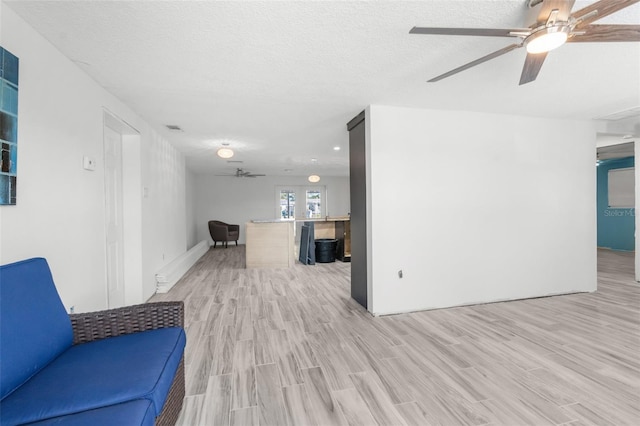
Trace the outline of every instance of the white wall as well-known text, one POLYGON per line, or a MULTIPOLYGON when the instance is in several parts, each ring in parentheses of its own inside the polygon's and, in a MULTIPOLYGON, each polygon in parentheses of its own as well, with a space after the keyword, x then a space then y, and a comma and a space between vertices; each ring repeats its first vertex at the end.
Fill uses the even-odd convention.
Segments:
POLYGON ((169 142, 154 131, 150 130, 143 139, 142 172, 142 186, 147 189, 148 196, 143 199, 143 219, 142 223, 143 247, 143 276, 144 296, 145 300, 153 295, 156 288, 155 275, 158 270, 185 252, 187 248, 186 185, 186 167, 183 155, 174 148, 169 142))
POLYGON ((141 213, 141 279, 139 291, 128 293, 139 299, 130 302, 143 302, 155 292, 155 271, 186 250, 185 167, 184 158, 172 146, 131 110, 99 86, 72 62, 52 46, 22 20, 5 3, 1 3, 1 45, 20 59, 17 206, 0 206, 0 263, 4 264, 30 257, 41 256, 48 259, 60 294, 67 308, 74 305, 78 312, 106 308, 103 152, 103 112, 105 108, 124 120, 140 132, 140 183, 149 189, 149 197, 142 200, 141 213), (85 155, 97 158, 97 168, 92 172, 83 170, 81 158, 85 155))
MULTIPOLYGON (((276 188, 280 186, 295 185, 314 186, 307 181, 307 177, 278 177, 270 176, 254 178, 240 178, 203 174, 196 176, 196 213, 198 236, 197 241, 206 240, 212 243, 209 233, 207 224, 209 220, 219 220, 240 225, 240 235, 239 244, 245 244, 245 223, 257 219, 276 219, 276 188)), ((322 177, 318 185, 326 185, 328 212, 328 216, 345 216, 350 212, 349 197, 349 177, 322 177)))
POLYGON ((573 292, 587 292, 596 290, 595 151, 595 127, 588 122, 449 111, 423 110, 372 105, 369 112, 371 161, 371 234, 368 239, 372 260, 370 310, 377 314, 400 312, 573 292), (403 270, 404 278, 398 278, 398 270, 403 270))

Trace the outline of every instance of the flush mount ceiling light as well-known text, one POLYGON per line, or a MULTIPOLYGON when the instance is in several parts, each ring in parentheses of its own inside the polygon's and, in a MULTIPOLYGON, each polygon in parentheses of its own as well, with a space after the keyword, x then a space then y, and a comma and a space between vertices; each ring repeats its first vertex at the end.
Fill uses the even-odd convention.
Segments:
POLYGON ((551 26, 540 28, 527 37, 525 41, 526 43, 526 49, 528 53, 536 54, 548 52, 561 46, 566 42, 571 29, 568 25, 560 25, 556 26, 551 26))
POLYGON ((220 158, 227 159, 233 157, 234 153, 232 149, 228 147, 230 145, 227 143, 222 143, 223 147, 217 150, 217 154, 220 158))
POLYGON ((217 155, 221 158, 227 159, 233 157, 234 153, 232 149, 228 148, 221 148, 217 151, 217 155))
POLYGON ((312 183, 316 183, 320 181, 320 176, 313 174, 308 177, 308 181, 312 183))

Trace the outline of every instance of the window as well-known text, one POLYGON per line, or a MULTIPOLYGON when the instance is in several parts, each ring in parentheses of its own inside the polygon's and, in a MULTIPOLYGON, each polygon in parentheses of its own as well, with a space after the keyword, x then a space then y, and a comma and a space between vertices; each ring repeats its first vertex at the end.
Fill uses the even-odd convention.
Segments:
POLYGON ((289 190, 280 190, 280 218, 285 219, 291 219, 295 218, 295 191, 287 189, 289 190))
POLYGON ((276 201, 275 208, 275 217, 283 220, 294 219, 317 219, 327 216, 326 187, 322 185, 305 186, 291 185, 287 186, 277 186, 275 189, 275 195, 276 201), (296 209, 296 200, 298 200, 298 205, 296 209))
POLYGON ((306 203, 307 207, 306 216, 308 218, 322 218, 322 201, 321 192, 315 189, 313 190, 306 190, 306 203))
POLYGON ((608 206, 612 208, 635 208, 635 176, 634 167, 626 168, 612 169, 608 171, 608 206))

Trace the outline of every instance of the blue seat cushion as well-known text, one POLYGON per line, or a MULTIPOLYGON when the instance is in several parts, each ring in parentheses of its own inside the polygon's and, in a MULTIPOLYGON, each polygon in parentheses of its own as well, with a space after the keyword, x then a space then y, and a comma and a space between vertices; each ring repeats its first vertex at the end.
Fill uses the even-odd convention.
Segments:
POLYGON ((57 417, 29 424, 33 426, 105 426, 121 425, 134 426, 153 426, 155 423, 155 419, 152 401, 145 399, 141 399, 87 411, 60 417, 57 417))
POLYGON ((48 264, 44 258, 34 258, 10 264, 0 266, 0 400, 12 392, 71 346, 73 341, 73 333, 70 320, 57 292, 48 264))
POLYGON ((149 399, 152 403, 155 417, 160 414, 183 353, 186 340, 184 329, 172 327, 125 335, 73 346, 10 395, 0 402, 0 424, 15 424, 26 423, 85 411, 138 399, 149 399))

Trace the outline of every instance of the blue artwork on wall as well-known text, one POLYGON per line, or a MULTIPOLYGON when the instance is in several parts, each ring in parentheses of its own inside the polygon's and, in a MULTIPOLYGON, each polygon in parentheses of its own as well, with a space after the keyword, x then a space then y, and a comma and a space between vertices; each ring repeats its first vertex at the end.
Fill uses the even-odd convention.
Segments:
POLYGON ((17 135, 18 113, 18 79, 19 59, 0 46, 0 145, 1 149, 0 166, 0 205, 16 205, 17 164, 17 135))

